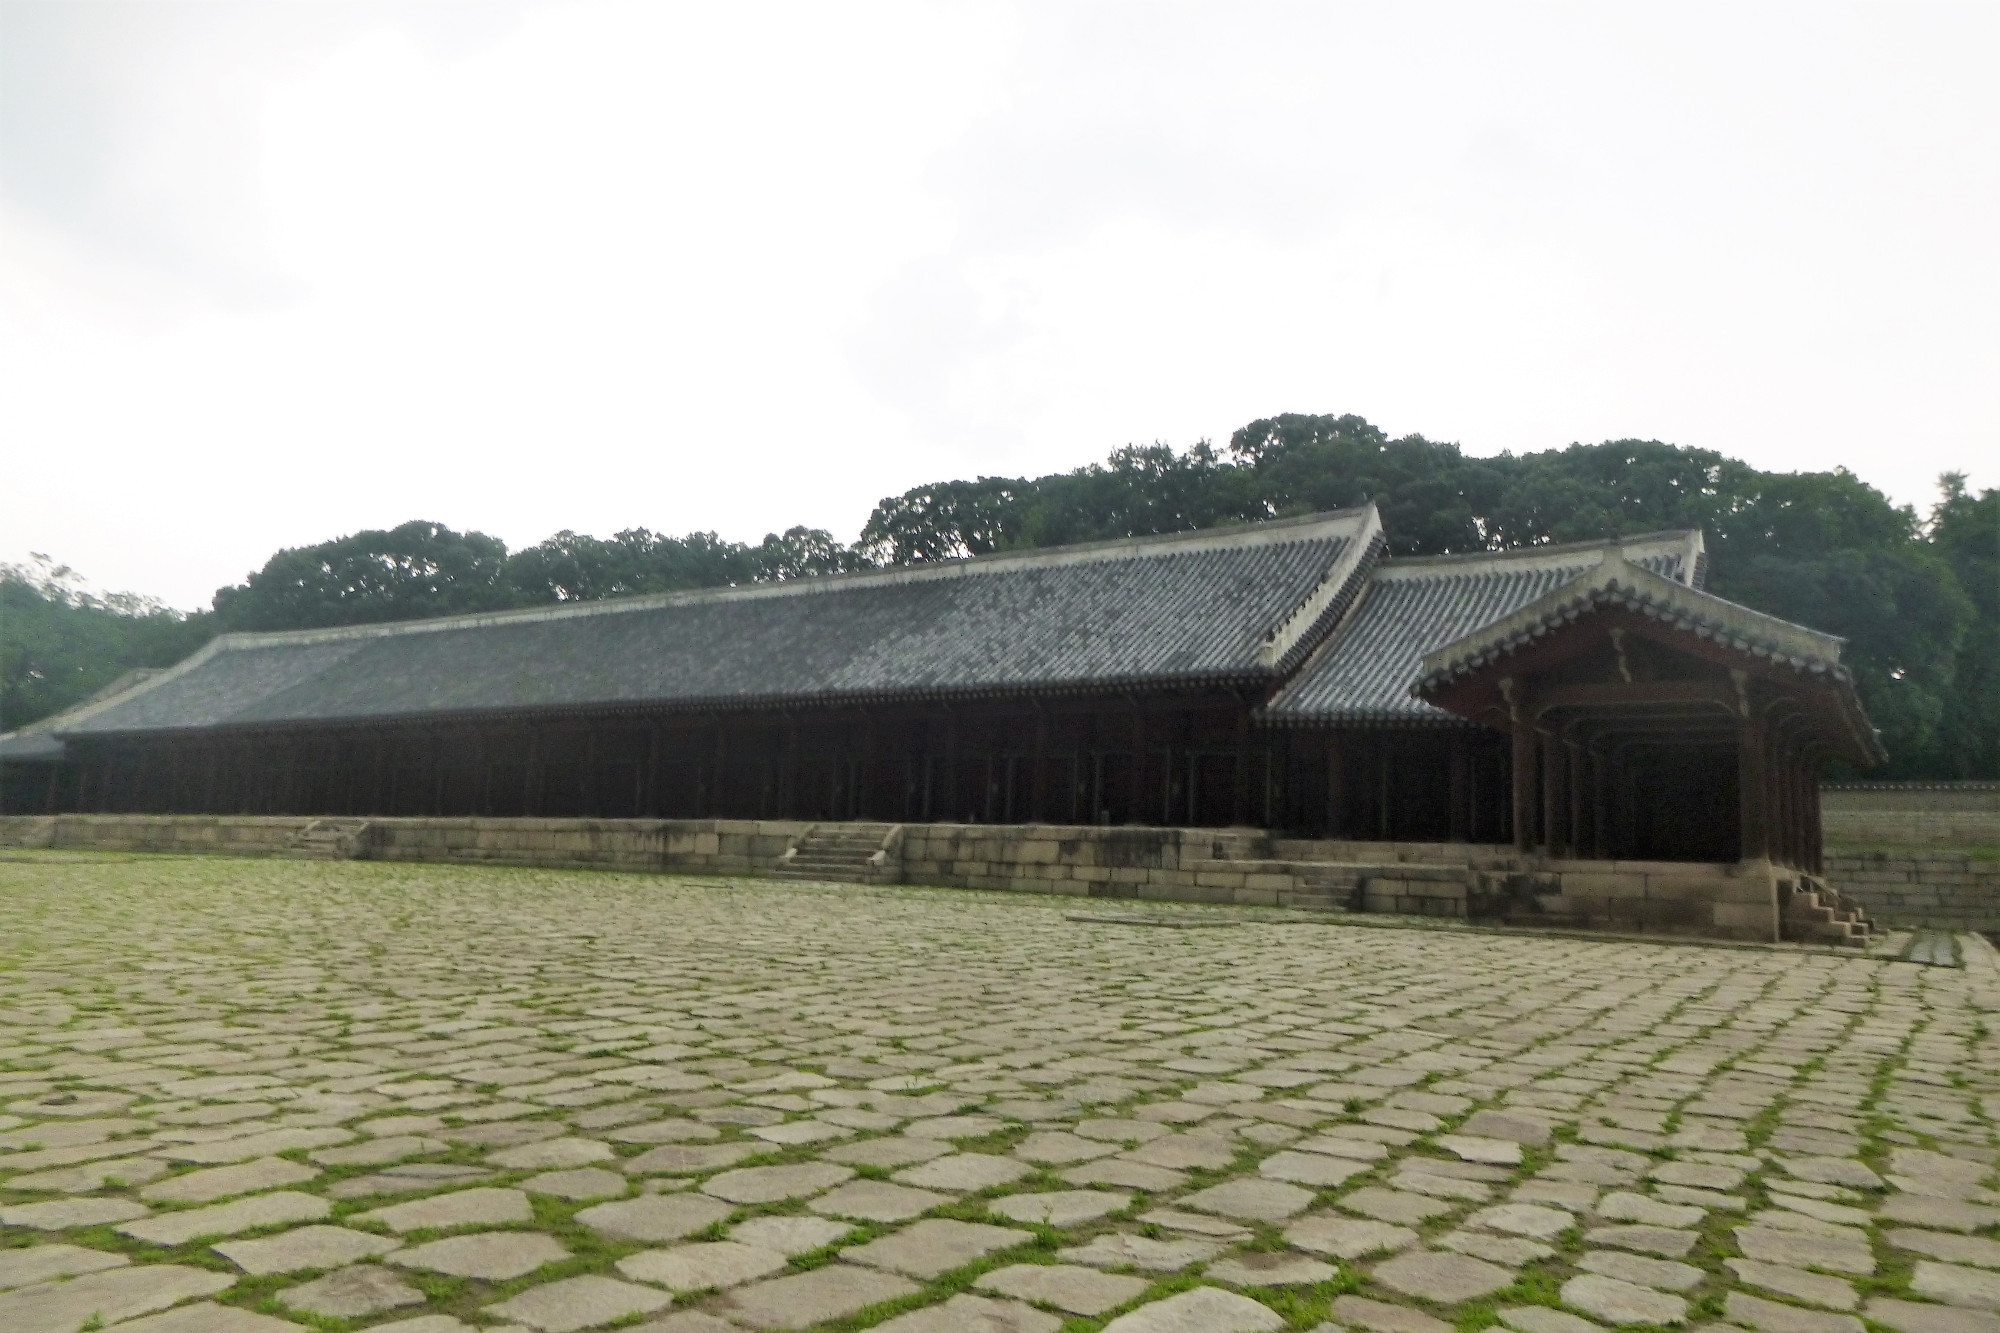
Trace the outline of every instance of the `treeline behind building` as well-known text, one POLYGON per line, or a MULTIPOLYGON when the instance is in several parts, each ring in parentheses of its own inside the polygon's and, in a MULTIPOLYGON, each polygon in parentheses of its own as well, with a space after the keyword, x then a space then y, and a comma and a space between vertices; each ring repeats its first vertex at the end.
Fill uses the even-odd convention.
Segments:
POLYGON ((243 583, 218 590, 211 610, 184 616, 143 598, 92 598, 57 566, 0 568, 0 724, 15 728, 90 695, 131 667, 169 665, 221 630, 293 630, 783 579, 1134 535, 1181 531, 1376 502, 1399 555, 1459 553, 1697 526, 1708 533, 1711 589, 1733 600, 1849 639, 1847 659, 1891 757, 1889 777, 2000 778, 2000 491, 1967 492, 1962 477, 1947 474, 1930 514, 1896 504, 1849 473, 1766 473, 1712 451, 1630 440, 1479 459, 1417 435, 1393 439, 1359 417, 1285 415, 1249 423, 1222 447, 1127 446, 1100 464, 1037 478, 986 477, 937 483, 883 499, 851 546, 821 530, 796 527, 751 545, 700 532, 677 537, 634 528, 603 539, 565 531, 515 552, 497 538, 419 521, 279 552, 243 583))

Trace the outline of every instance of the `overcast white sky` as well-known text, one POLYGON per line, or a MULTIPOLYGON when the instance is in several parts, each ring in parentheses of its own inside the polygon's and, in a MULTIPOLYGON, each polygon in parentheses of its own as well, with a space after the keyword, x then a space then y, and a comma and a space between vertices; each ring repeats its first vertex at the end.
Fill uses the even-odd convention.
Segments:
POLYGON ((1172 3, 732 4, 0 1, 0 561, 44 550, 94 581, 196 607, 280 548, 422 516, 528 544, 556 530, 713 529, 743 540, 802 521, 851 539, 877 498, 934 478, 1073 468, 1129 441, 1185 444, 1275 412, 1350 412, 1489 454, 1631 435, 1715 448, 1772 469, 1843 467, 1920 506, 1948 467, 2000 485, 2000 5, 1989 3, 1172 3))

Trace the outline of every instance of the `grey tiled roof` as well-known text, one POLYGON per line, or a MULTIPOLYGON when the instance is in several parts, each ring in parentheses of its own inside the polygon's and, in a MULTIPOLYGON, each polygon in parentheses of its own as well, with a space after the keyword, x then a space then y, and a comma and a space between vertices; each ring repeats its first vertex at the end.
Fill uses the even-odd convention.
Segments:
MULTIPOLYGON (((1375 569, 1354 613, 1264 709, 1264 720, 1279 725, 1368 724, 1460 724, 1458 719, 1410 695, 1426 655, 1520 609, 1596 567, 1615 544, 1597 543, 1470 556, 1385 561, 1375 569)), ((1670 533, 1620 543, 1632 562, 1683 582, 1695 575, 1700 534, 1670 533)))
POLYGON ((141 691, 81 715, 62 729, 68 735, 362 720, 521 709, 741 706, 791 702, 1270 680, 1315 640, 1316 624, 1339 612, 1333 586, 1355 581, 1380 522, 1371 508, 1242 528, 992 557, 931 567, 448 620, 270 635, 228 635, 141 691))

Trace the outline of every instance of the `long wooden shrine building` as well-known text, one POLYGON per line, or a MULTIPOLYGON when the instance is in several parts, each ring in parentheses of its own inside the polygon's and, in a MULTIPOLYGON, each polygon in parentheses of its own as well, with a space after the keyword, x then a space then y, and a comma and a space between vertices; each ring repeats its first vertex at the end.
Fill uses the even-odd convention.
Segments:
POLYGON ((1315 837, 1508 844, 1560 855, 1718 861, 1757 857, 1818 869, 1816 772, 1830 758, 1869 765, 1880 753, 1834 639, 1705 593, 1702 534, 1678 531, 1603 543, 1435 558, 1387 559, 1379 514, 1371 507, 1226 529, 1014 553, 893 570, 394 624, 220 637, 185 661, 0 741, 0 789, 7 811, 863 819, 926 822, 1255 826, 1315 837))

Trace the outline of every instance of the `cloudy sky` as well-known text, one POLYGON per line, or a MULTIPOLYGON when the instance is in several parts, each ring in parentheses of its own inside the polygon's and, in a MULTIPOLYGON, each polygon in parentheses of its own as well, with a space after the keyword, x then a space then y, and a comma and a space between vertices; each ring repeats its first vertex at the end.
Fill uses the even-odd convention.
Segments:
POLYGON ((46 551, 108 589, 137 589, 192 608, 282 547, 420 516, 530 544, 555 530, 712 529, 743 540, 802 521, 851 538, 878 496, 941 477, 1067 469, 1129 442, 1191 443, 1276 411, 1350 412, 1489 454, 1631 435, 1715 448, 1776 470, 1846 466, 1900 499, 1924 505, 1942 469, 2000 485, 2000 7, 1989 3, 1131 3, 734 3, 0 0, 0 561, 46 551))

